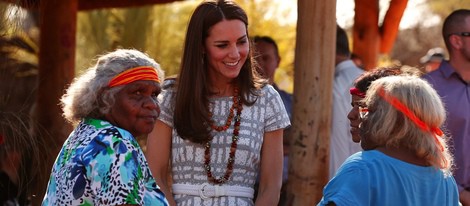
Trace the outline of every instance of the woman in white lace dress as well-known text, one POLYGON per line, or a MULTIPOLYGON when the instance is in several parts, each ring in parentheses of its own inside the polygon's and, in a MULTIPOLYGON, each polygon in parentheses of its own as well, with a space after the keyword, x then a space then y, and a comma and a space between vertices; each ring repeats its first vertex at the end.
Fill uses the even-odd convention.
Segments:
POLYGON ((231 0, 203 1, 193 13, 188 26, 180 74, 173 80, 167 80, 159 98, 161 114, 152 133, 148 137, 147 156, 152 173, 166 195, 171 205, 255 205, 277 205, 281 186, 283 150, 283 129, 291 125, 279 94, 256 73, 255 64, 251 53, 249 36, 247 29, 248 23, 246 13, 231 0), (260 175, 260 184, 256 200, 253 199, 254 185, 258 175, 260 175), (166 179, 171 171, 171 180, 166 179))

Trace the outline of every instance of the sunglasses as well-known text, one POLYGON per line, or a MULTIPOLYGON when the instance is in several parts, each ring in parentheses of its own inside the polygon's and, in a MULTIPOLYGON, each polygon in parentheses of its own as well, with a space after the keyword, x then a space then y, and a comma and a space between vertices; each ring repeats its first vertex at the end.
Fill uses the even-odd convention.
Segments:
POLYGON ((470 37, 470 32, 456 32, 458 33, 453 33, 448 36, 452 35, 456 35, 466 37, 470 37))
POLYGON ((368 115, 369 111, 368 108, 363 106, 359 106, 359 115, 361 120, 366 119, 364 118, 368 115))

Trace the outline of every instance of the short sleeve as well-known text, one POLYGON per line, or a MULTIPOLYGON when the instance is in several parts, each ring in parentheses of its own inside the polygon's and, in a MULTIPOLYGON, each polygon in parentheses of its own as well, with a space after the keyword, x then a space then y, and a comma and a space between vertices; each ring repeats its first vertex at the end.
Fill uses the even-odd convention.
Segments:
POLYGON ((268 85, 263 88, 265 90, 264 94, 266 95, 266 105, 265 128, 265 132, 273 131, 278 129, 282 129, 290 126, 290 122, 289 117, 287 113, 281 98, 279 94, 271 85, 268 85))
POLYGON ((345 164, 341 167, 336 176, 332 178, 324 188, 323 192, 323 196, 321 200, 318 204, 318 206, 326 205, 330 202, 334 202, 337 206, 355 206, 370 205, 369 203, 371 191, 370 190, 370 179, 367 170, 362 169, 365 168, 359 163, 352 161, 345 164))
POLYGON ((161 92, 157 98, 158 98, 159 105, 161 112, 158 118, 158 119, 166 124, 171 127, 173 127, 174 106, 176 91, 173 85, 166 85, 174 83, 174 80, 166 80, 164 84, 162 92, 161 92))

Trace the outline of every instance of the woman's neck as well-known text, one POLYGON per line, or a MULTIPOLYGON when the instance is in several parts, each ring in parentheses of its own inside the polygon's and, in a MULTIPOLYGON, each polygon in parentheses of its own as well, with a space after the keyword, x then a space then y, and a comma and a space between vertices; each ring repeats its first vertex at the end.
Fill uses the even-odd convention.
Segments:
POLYGON ((212 85, 210 88, 210 89, 212 96, 220 97, 233 96, 234 92, 234 85, 229 83, 223 83, 225 84, 212 85))
POLYGON ((389 156, 400 160, 408 163, 420 166, 430 166, 430 164, 424 159, 419 157, 413 152, 409 150, 404 148, 390 147, 377 147, 376 150, 380 151, 385 154, 389 156))

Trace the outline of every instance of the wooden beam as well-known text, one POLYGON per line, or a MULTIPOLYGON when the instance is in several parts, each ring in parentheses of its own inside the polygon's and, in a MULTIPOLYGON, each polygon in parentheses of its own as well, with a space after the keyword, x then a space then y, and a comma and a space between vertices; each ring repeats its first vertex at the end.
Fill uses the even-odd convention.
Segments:
MULTIPOLYGON (((142 6, 146 6, 158 4, 169 3, 177 1, 183 1, 181 0, 78 0, 78 10, 80 11, 97 9, 120 8, 135 7, 142 6)), ((40 0, 0 0, 1 1, 14 4, 26 9, 38 9, 41 2, 40 0)))
POLYGON ((333 84, 336 35, 336 20, 335 15, 336 1, 324 1, 298 0, 298 16, 295 58, 294 87, 294 97, 292 131, 290 146, 287 205, 316 205, 322 197, 322 191, 328 180, 329 148, 331 120, 332 91, 333 84))
MULTIPOLYGON (((74 77, 75 71, 76 24, 77 16, 78 0, 50 0, 40 2, 40 30, 41 32, 39 44, 39 68, 37 96, 33 113, 33 119, 39 127, 35 129, 35 134, 40 134, 37 138, 42 138, 48 147, 48 150, 44 152, 47 157, 43 163, 48 168, 52 168, 52 165, 64 141, 72 130, 72 126, 66 122, 62 116, 62 111, 59 105, 59 100, 74 77)), ((40 174, 43 175, 39 178, 38 187, 33 198, 33 205, 40 205, 44 194, 49 176, 49 174, 40 174)))
POLYGON ((80 11, 97 9, 116 8, 125 8, 129 7, 146 6, 158 4, 169 3, 177 1, 182 1, 180 0, 79 0, 79 4, 78 8, 80 11))

